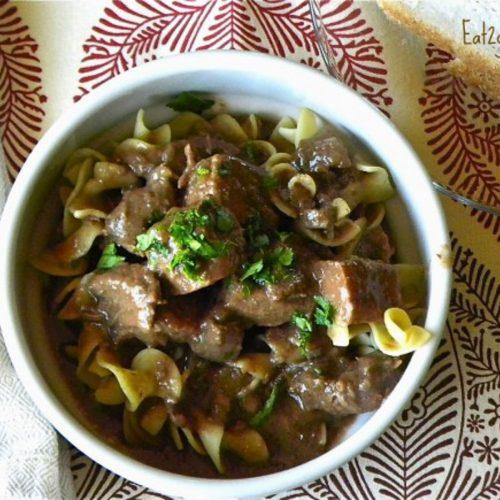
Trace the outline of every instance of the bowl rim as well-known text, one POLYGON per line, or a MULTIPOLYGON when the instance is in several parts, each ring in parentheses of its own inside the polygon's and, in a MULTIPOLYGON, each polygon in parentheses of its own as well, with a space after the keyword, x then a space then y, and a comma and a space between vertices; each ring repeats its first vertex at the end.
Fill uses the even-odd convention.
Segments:
POLYGON ((114 449, 99 439, 77 421, 52 392, 40 372, 26 339, 16 333, 22 331, 15 292, 14 259, 13 251, 20 217, 27 208, 27 194, 33 190, 36 180, 42 176, 50 152, 68 136, 81 120, 91 115, 109 100, 129 89, 159 78, 169 79, 173 74, 203 69, 214 71, 240 71, 255 68, 269 76, 286 74, 289 79, 311 79, 322 88, 328 88, 339 96, 350 100, 372 119, 376 119, 395 142, 395 147, 416 169, 415 173, 424 180, 424 194, 428 208, 434 213, 435 238, 449 248, 448 232, 443 211, 423 165, 407 141, 392 123, 378 109, 347 86, 316 70, 280 57, 260 53, 220 50, 173 55, 143 64, 117 76, 92 92, 92 98, 85 97, 75 104, 56 120, 35 147, 18 176, 5 205, 0 224, 4 248, 0 255, 0 324, 10 358, 22 383, 40 411, 62 435, 93 460, 117 474, 161 492, 182 496, 223 498, 238 495, 252 496, 273 493, 298 486, 333 471, 356 456, 382 434, 399 414, 418 388, 428 370, 442 335, 446 319, 451 286, 451 269, 437 264, 433 266, 434 285, 441 282, 440 293, 430 305, 434 312, 431 327, 435 334, 430 342, 419 350, 412 359, 414 370, 411 374, 406 370, 396 387, 363 427, 364 433, 357 432, 331 450, 305 463, 283 471, 244 479, 206 479, 167 472, 144 464, 114 449))

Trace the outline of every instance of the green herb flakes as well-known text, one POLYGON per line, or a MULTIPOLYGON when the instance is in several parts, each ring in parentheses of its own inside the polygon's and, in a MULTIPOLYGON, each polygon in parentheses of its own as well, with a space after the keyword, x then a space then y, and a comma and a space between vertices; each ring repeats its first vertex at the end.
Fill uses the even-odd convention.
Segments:
POLYGON ((115 243, 107 244, 97 264, 98 269, 106 270, 111 269, 115 267, 121 263, 125 262, 125 257, 118 255, 118 251, 117 247, 115 243))
POLYGON ((309 352, 309 345, 312 338, 313 326, 311 321, 306 314, 297 312, 293 315, 291 319, 291 323, 297 327, 299 336, 299 348, 301 352, 304 356, 307 356, 309 352))
POLYGON ((210 174, 210 170, 208 167, 200 166, 196 169, 196 174, 201 177, 207 176, 210 174))
POLYGON ((257 261, 248 266, 245 271, 241 278, 241 282, 253 276, 255 276, 259 275, 262 271, 264 267, 264 263, 263 259, 261 259, 257 261))
POLYGON ((333 324, 333 319, 335 314, 335 310, 328 300, 321 296, 315 296, 314 299, 316 306, 314 312, 314 319, 315 323, 319 326, 323 326, 328 327, 333 324))
POLYGON ((168 249, 164 243, 162 242, 154 231, 148 231, 148 232, 141 234, 136 237, 136 250, 143 253, 148 252, 154 252, 161 255, 166 256, 168 255, 168 249))
POLYGON ((192 208, 177 212, 169 229, 169 233, 177 248, 174 256, 170 264, 170 269, 174 270, 180 266, 186 276, 191 279, 198 279, 202 262, 222 257, 227 254, 229 242, 217 240, 210 241, 203 230, 204 228, 214 230, 220 233, 228 233, 233 230, 234 224, 231 214, 225 209, 217 205, 212 199, 203 202, 199 208, 192 208))
POLYGON ((283 247, 279 249, 280 250, 276 253, 277 259, 277 260, 282 266, 287 267, 291 266, 293 262, 294 258, 294 253, 292 249, 288 247, 283 247))
POLYGON ((271 251, 266 253, 262 257, 251 264, 245 267, 240 282, 250 280, 255 284, 259 286, 264 286, 277 283, 289 277, 295 260, 295 256, 294 252, 291 248, 284 246, 278 246, 271 251))
POLYGON ((213 106, 216 102, 213 100, 204 98, 195 93, 187 91, 179 94, 166 104, 166 106, 171 108, 176 111, 180 112, 185 111, 190 111, 199 114, 213 106))
POLYGON ((250 419, 249 423, 251 427, 257 428, 263 426, 269 419, 276 408, 281 392, 281 384, 275 384, 272 389, 270 394, 261 410, 260 410, 250 419))

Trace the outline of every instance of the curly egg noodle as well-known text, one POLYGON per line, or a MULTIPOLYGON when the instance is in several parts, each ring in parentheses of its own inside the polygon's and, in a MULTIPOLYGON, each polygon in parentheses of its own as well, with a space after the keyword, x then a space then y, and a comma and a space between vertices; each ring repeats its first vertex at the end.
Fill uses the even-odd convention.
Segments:
MULTIPOLYGON (((191 366, 176 359, 176 343, 169 340, 172 350, 146 344, 125 362, 115 341, 111 319, 86 313, 86 298, 82 299, 81 288, 89 276, 103 275, 111 269, 146 258, 149 268, 157 273, 167 257, 165 225, 174 207, 187 171, 208 183, 214 181, 213 164, 201 162, 188 144, 191 137, 217 137, 239 149, 238 157, 243 165, 252 165, 258 173, 274 209, 286 222, 289 232, 325 249, 339 261, 355 258, 360 245, 368 235, 380 234, 385 215, 384 203, 395 194, 387 171, 383 167, 358 163, 341 165, 350 176, 327 202, 320 180, 330 166, 321 164, 321 155, 312 169, 301 168, 301 162, 310 161, 296 155, 303 143, 321 135, 325 124, 310 110, 302 109, 296 119, 285 117, 270 124, 257 115, 233 116, 228 113, 180 111, 169 122, 152 129, 145 124, 144 110, 138 111, 132 136, 104 151, 87 148, 77 149, 67 160, 59 187, 59 196, 63 206, 62 240, 33 258, 31 262, 39 271, 63 279, 52 305, 59 319, 79 326, 77 345, 67 347, 67 354, 77 361, 77 378, 91 390, 95 400, 103 406, 123 406, 123 431, 125 439, 131 446, 156 446, 165 433, 178 451, 188 446, 201 455, 207 455, 220 473, 225 471, 225 454, 230 453, 249 465, 269 462, 272 449, 261 427, 248 422, 265 422, 275 407, 282 382, 269 352, 241 352, 226 361, 232 370, 238 370, 246 382, 235 396, 253 408, 253 418, 231 423, 195 408, 188 418, 180 418, 177 409, 193 376, 191 366), (156 177, 153 195, 161 198, 165 210, 146 225, 133 246, 111 239, 105 223, 116 206, 117 192, 126 197, 146 186, 139 165, 154 164, 156 177), (164 151, 180 141, 186 141, 184 166, 167 161, 164 151), (253 399, 256 390, 267 396, 253 399), (267 388, 274 379, 271 396, 267 388), (96 252, 103 255, 96 264, 96 252)), ((354 323, 340 318, 335 303, 327 304, 324 323, 308 326, 313 319, 303 312, 295 312, 294 320, 299 332, 301 351, 306 361, 314 357, 312 334, 322 328, 333 345, 363 355, 401 356, 417 349, 428 341, 431 335, 427 330, 413 323, 424 311, 421 306, 425 295, 425 278, 422 266, 395 264, 402 303, 387 309, 379 320, 354 323)), ((195 212, 206 228, 181 248, 177 242, 173 248, 192 257, 176 267, 170 260, 170 278, 190 265, 194 273, 210 259, 210 251, 230 262, 234 227, 240 223, 247 233, 249 224, 223 211, 223 203, 195 212), (211 242, 208 225, 213 219, 223 239, 220 248, 211 242)), ((270 261, 269 232, 251 241, 262 257, 244 265, 242 283, 250 283, 250 293, 258 293, 261 286, 271 287, 277 279, 291 280, 288 270, 300 260, 300 253, 287 245, 287 235, 276 242, 273 272, 263 274, 270 261)), ((193 278, 193 291, 204 286, 200 279, 193 278)), ((217 171, 224 176, 223 163, 217 171)))

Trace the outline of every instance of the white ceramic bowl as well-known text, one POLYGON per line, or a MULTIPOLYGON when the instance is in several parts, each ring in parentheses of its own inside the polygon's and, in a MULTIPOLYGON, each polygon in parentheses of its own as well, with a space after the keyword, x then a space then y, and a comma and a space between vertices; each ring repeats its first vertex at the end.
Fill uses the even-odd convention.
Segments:
POLYGON ((401 411, 420 384, 429 367, 443 330, 448 307, 451 273, 440 256, 448 249, 448 233, 442 211, 424 168, 412 149, 388 119, 358 95, 330 77, 308 67, 266 55, 225 51, 184 54, 145 64, 113 79, 75 105, 51 127, 29 157, 13 187, 1 221, 2 249, 0 260, 0 316, 2 331, 11 357, 18 374, 35 403, 60 433, 95 461, 116 473, 158 491, 177 496, 213 498, 259 496, 297 486, 330 472, 358 454, 382 433, 401 411), (140 463, 105 444, 90 432, 78 412, 61 378, 46 341, 46 320, 40 276, 27 265, 27 255, 43 243, 50 221, 40 215, 67 155, 99 133, 118 123, 130 123, 138 107, 148 108, 148 115, 159 119, 166 111, 164 104, 168 97, 187 89, 218 94, 236 109, 279 114, 294 112, 301 107, 308 107, 349 134, 354 148, 369 148, 389 170, 399 193, 399 199, 389 204, 390 221, 401 259, 407 262, 422 261, 428 269, 428 307, 425 325, 434 335, 431 342, 414 354, 400 381, 378 411, 359 417, 345 438, 332 450, 306 463, 279 473, 248 479, 203 479, 168 473, 140 463))

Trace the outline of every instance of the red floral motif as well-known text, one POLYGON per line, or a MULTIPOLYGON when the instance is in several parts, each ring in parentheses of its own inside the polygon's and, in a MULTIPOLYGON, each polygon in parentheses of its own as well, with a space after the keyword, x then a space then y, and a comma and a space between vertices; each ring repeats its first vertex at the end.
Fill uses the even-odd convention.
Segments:
POLYGON ((346 83, 388 114, 387 108, 392 104, 393 100, 388 94, 388 89, 386 77, 387 73, 385 62, 382 57, 383 47, 379 40, 375 37, 373 28, 369 26, 363 17, 361 9, 351 0, 346 0, 341 3, 321 0, 320 5, 321 16, 327 35, 329 45, 332 52, 342 79, 346 83))
MULTIPOLYGON (((114 76, 140 63, 172 53, 197 50, 232 49, 270 52, 285 57, 294 55, 310 66, 317 68, 322 66, 309 12, 309 1, 263 0, 226 0, 222 1, 208 0, 176 1, 158 0, 154 3, 143 0, 113 0, 111 6, 104 9, 104 14, 83 47, 85 53, 80 70, 79 90, 75 101, 114 76)), ((387 94, 386 69, 381 54, 382 46, 372 34, 373 30, 363 19, 361 9, 353 7, 353 0, 348 0, 332 9, 326 8, 325 19, 332 49, 338 58, 338 64, 345 82, 384 110, 393 102, 387 94)))
POLYGON ((36 54, 38 46, 30 35, 27 27, 19 16, 17 9, 6 0, 0 0, 0 128, 3 132, 2 140, 9 173, 11 177, 15 177, 29 154, 35 145, 41 129, 40 124, 45 113, 42 105, 46 100, 41 89, 41 69, 36 54))
POLYGON ((112 7, 104 8, 104 14, 97 26, 93 27, 91 35, 82 46, 85 53, 80 70, 79 93, 74 99, 77 100, 106 81, 136 65, 166 54, 195 50, 201 28, 216 5, 216 0, 202 0, 169 2, 160 0, 153 3, 142 0, 125 1, 113 0, 112 7))
POLYGON ((472 117, 474 119, 481 117, 484 123, 488 123, 490 119, 495 119, 500 118, 500 102, 495 101, 482 92, 471 92, 471 97, 474 102, 467 105, 467 108, 473 110, 472 117))
POLYGON ((300 61, 301 63, 316 69, 322 70, 321 66, 322 66, 320 61, 312 57, 308 57, 307 59, 301 59, 300 61))
MULTIPOLYGON (((433 46, 427 46, 426 77, 424 96, 419 100, 423 109, 421 114, 425 125, 425 130, 429 137, 428 144, 436 158, 437 164, 442 167, 443 174, 449 177, 449 184, 460 192, 476 198, 496 207, 500 207, 500 183, 498 179, 498 170, 500 166, 500 102, 495 102, 479 91, 469 87, 461 80, 452 76, 444 66, 452 58, 449 54, 433 46), (474 118, 481 118, 485 126, 480 126, 479 120, 473 121, 474 118)), ((477 219, 485 228, 489 228, 500 240, 500 218, 484 213, 473 211, 477 219)))

